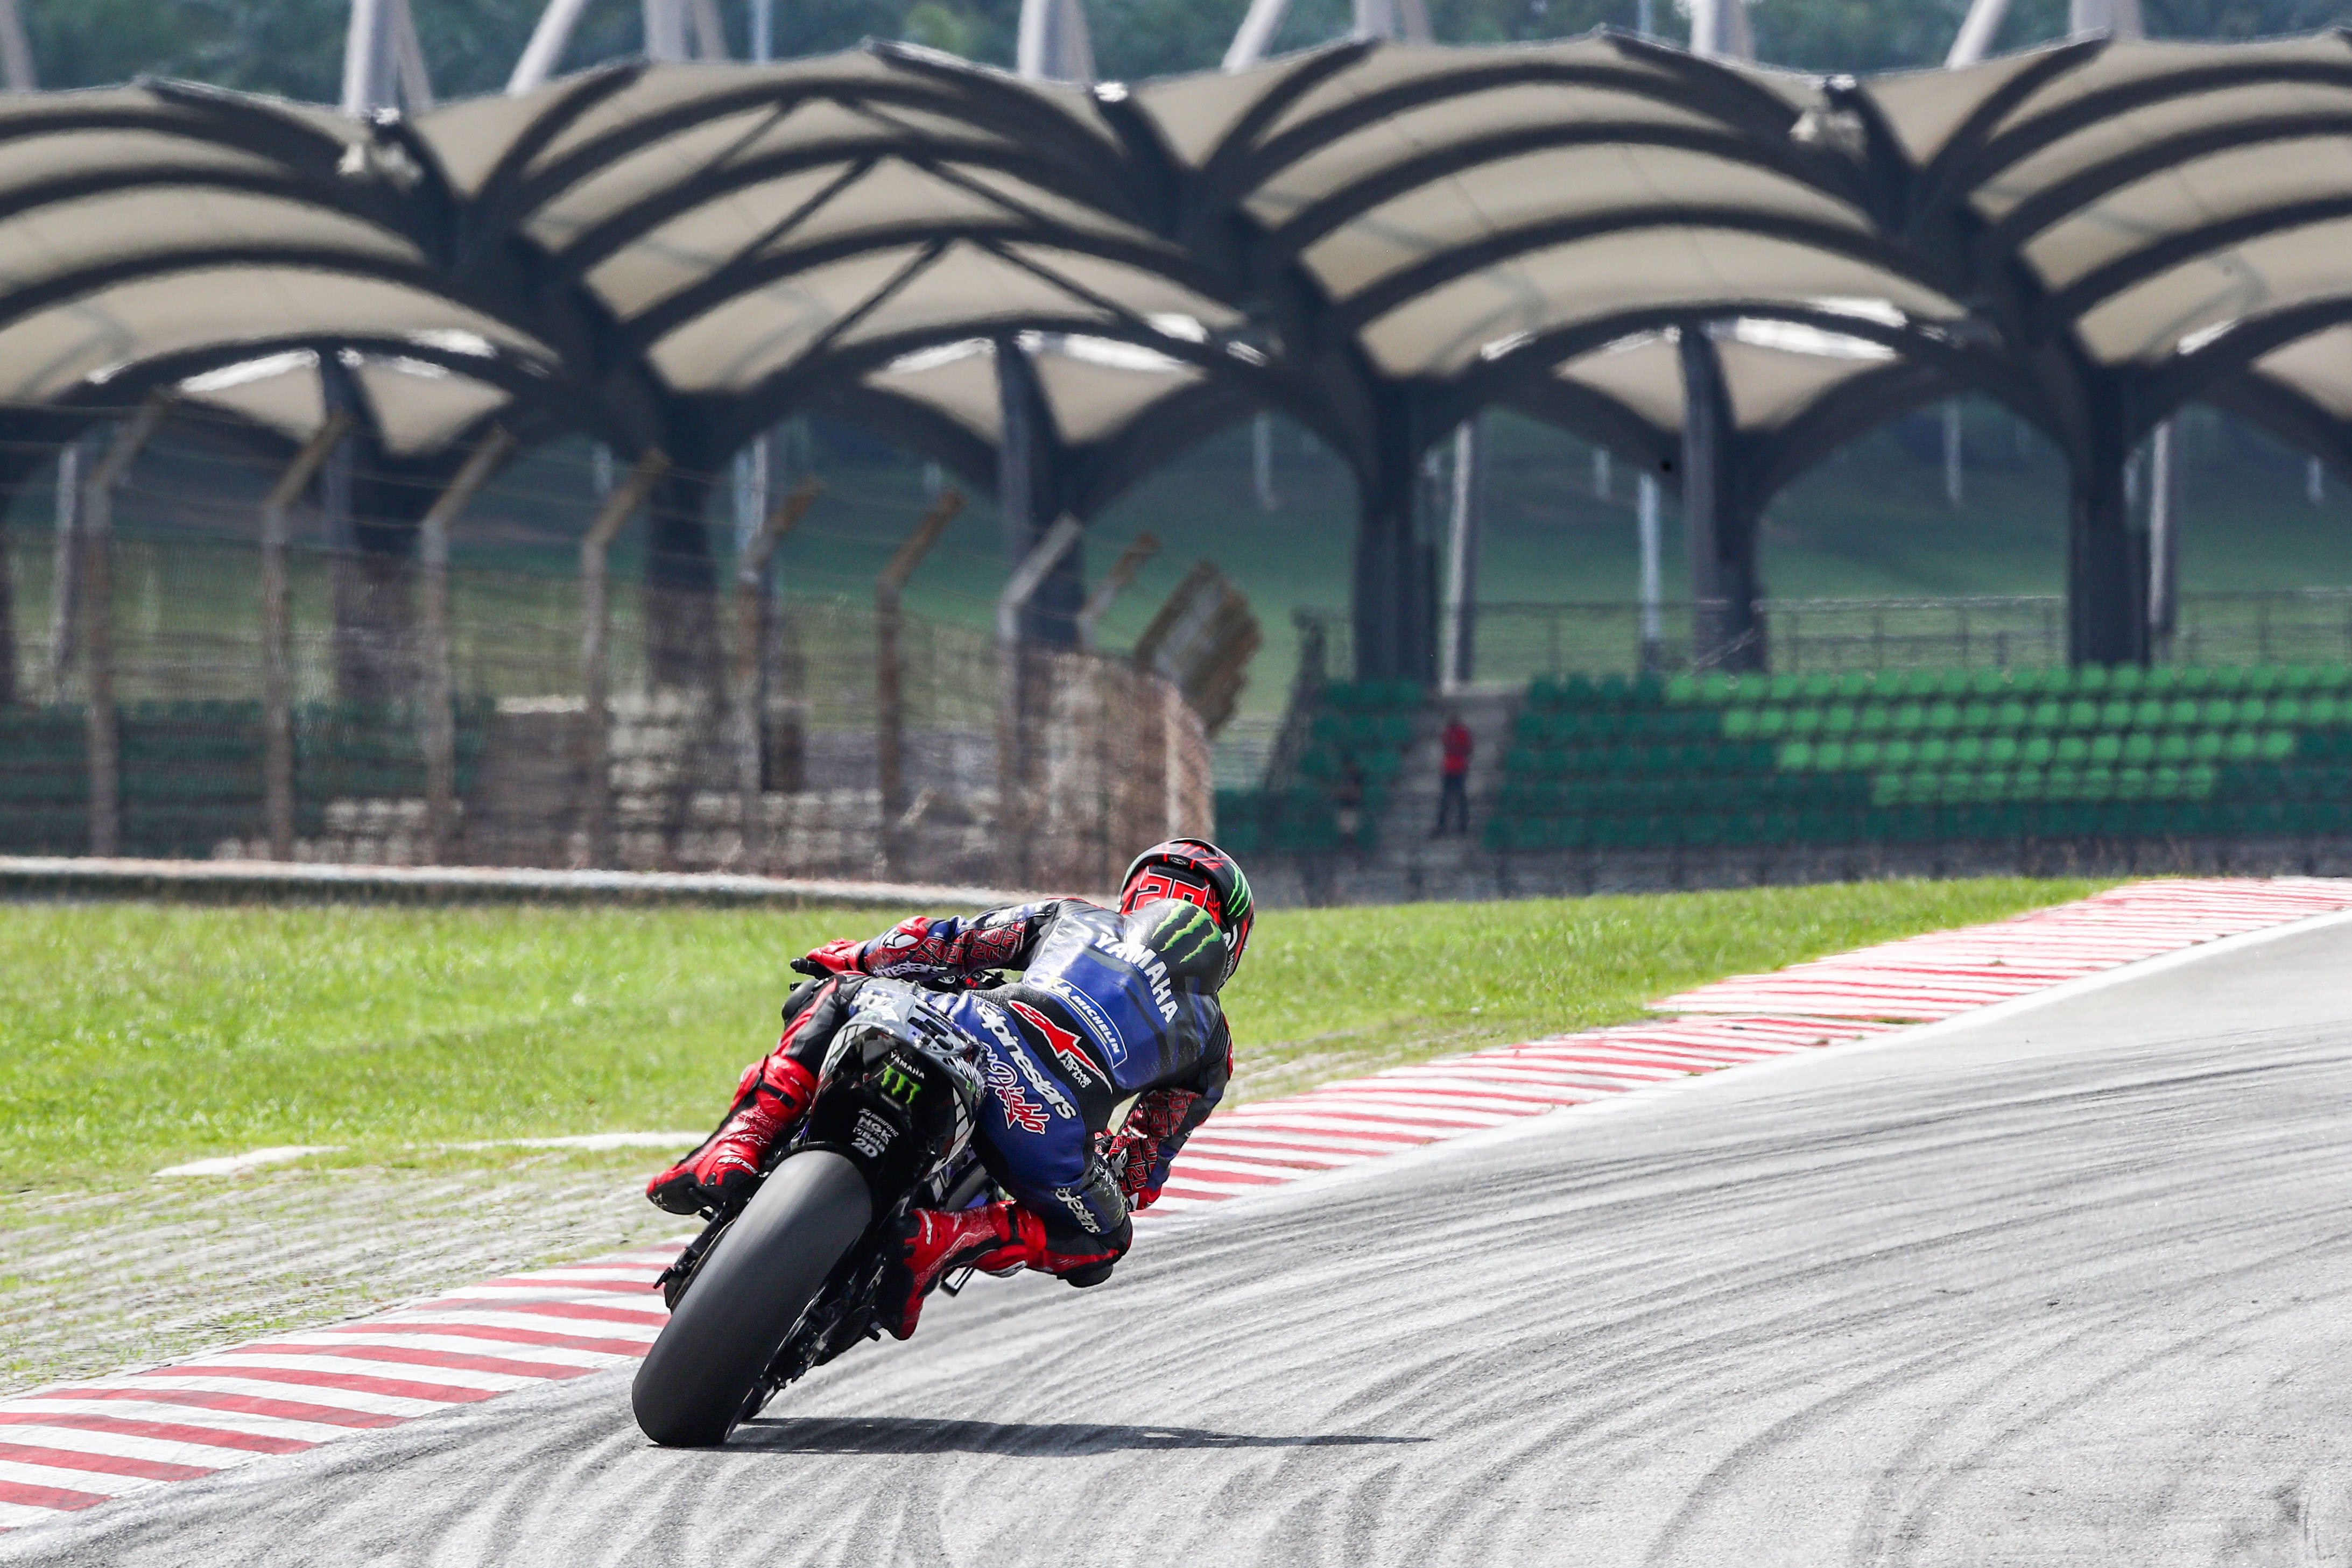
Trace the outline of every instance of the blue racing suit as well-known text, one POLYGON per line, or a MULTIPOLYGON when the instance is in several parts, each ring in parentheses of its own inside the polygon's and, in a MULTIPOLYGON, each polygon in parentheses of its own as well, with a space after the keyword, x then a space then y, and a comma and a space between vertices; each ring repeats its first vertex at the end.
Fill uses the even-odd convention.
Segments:
MULTIPOLYGON (((1178 1148, 1220 1101, 1231 1071, 1231 1033, 1217 997, 1227 962, 1224 938, 1203 911, 1176 899, 1152 901, 1124 915, 1081 899, 1060 899, 1000 908, 973 917, 916 917, 839 956, 852 973, 824 987, 845 1005, 858 974, 968 985, 944 1003, 960 1028, 981 1046, 989 1097, 977 1127, 982 1155, 995 1179, 1044 1221, 1058 1249, 1123 1254, 1131 1238, 1130 1211, 1154 1201, 1178 1148), (1113 1111, 1131 1095, 1136 1101, 1119 1134, 1104 1138, 1113 1111), (1011 984, 987 985, 995 970, 1021 971, 1011 984)), ((819 1059, 833 1028, 813 1017, 793 1019, 785 1042, 819 1059)))

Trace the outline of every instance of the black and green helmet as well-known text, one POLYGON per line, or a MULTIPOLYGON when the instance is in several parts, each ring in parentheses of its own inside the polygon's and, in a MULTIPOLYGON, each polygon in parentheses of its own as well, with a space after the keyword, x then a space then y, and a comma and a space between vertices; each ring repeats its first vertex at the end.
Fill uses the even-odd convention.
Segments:
POLYGON ((1177 899, 1202 908, 1215 923, 1228 947, 1223 977, 1229 980, 1238 966, 1254 922, 1254 909, 1248 882, 1234 860, 1204 840, 1177 839, 1156 844, 1138 856, 1127 870, 1119 907, 1124 914, 1156 899, 1177 899))

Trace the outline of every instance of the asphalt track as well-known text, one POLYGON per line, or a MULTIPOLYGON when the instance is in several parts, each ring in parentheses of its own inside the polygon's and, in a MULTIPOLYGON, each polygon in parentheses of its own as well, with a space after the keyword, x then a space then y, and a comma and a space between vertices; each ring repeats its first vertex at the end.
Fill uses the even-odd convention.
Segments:
POLYGON ((912 1344, 865 1347, 808 1380, 722 1451, 658 1452, 636 1435, 618 1373, 554 1385, 0 1536, 0 1562, 84 1564, 1327 1563, 2352 1563, 2352 924, 2335 921, 2165 964, 2060 999, 1713 1076, 1370 1166, 1154 1227, 1109 1287, 1081 1293, 1032 1276, 938 1302, 912 1344))

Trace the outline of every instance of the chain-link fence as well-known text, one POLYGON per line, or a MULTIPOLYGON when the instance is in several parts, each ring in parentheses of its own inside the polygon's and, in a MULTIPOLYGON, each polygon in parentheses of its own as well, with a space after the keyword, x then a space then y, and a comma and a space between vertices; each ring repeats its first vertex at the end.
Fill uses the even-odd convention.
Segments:
POLYGON ((102 640, 75 622, 93 608, 57 592, 58 555, 47 533, 19 528, 11 539, 13 704, 0 706, 0 852, 82 853, 105 843, 136 855, 290 857, 358 862, 757 870, 778 873, 1102 888, 1139 844, 1213 827, 1210 748, 1197 719, 1174 688, 1113 656, 1034 650, 1017 659, 1023 700, 1007 703, 1006 660, 981 630, 899 613, 886 639, 871 605, 740 590, 741 598, 647 591, 642 572, 615 574, 605 595, 601 648, 584 652, 591 616, 579 577, 466 567, 447 570, 446 637, 428 635, 419 599, 436 591, 417 563, 298 546, 285 552, 287 691, 272 704, 261 547, 216 538, 115 539, 108 549, 112 606, 102 640), (663 643, 700 652, 691 679, 655 683, 663 643), (887 654, 898 674, 886 704, 877 672, 887 654), (886 792, 881 759, 895 737, 898 773, 886 792), (273 789, 284 798, 274 843, 273 789), (589 701, 599 667, 606 701, 589 701))

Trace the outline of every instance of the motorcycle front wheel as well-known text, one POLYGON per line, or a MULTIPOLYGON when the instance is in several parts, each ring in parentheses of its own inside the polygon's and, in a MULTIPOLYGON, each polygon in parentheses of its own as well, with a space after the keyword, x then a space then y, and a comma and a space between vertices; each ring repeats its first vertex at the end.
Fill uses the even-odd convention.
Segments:
POLYGON ((639 1427, 656 1445, 699 1448, 722 1444, 746 1413, 746 1405, 768 1366, 836 1264, 871 1222, 871 1200, 866 1182, 847 1158, 827 1151, 809 1149, 782 1161, 704 1260, 635 1377, 631 1402, 639 1427))

